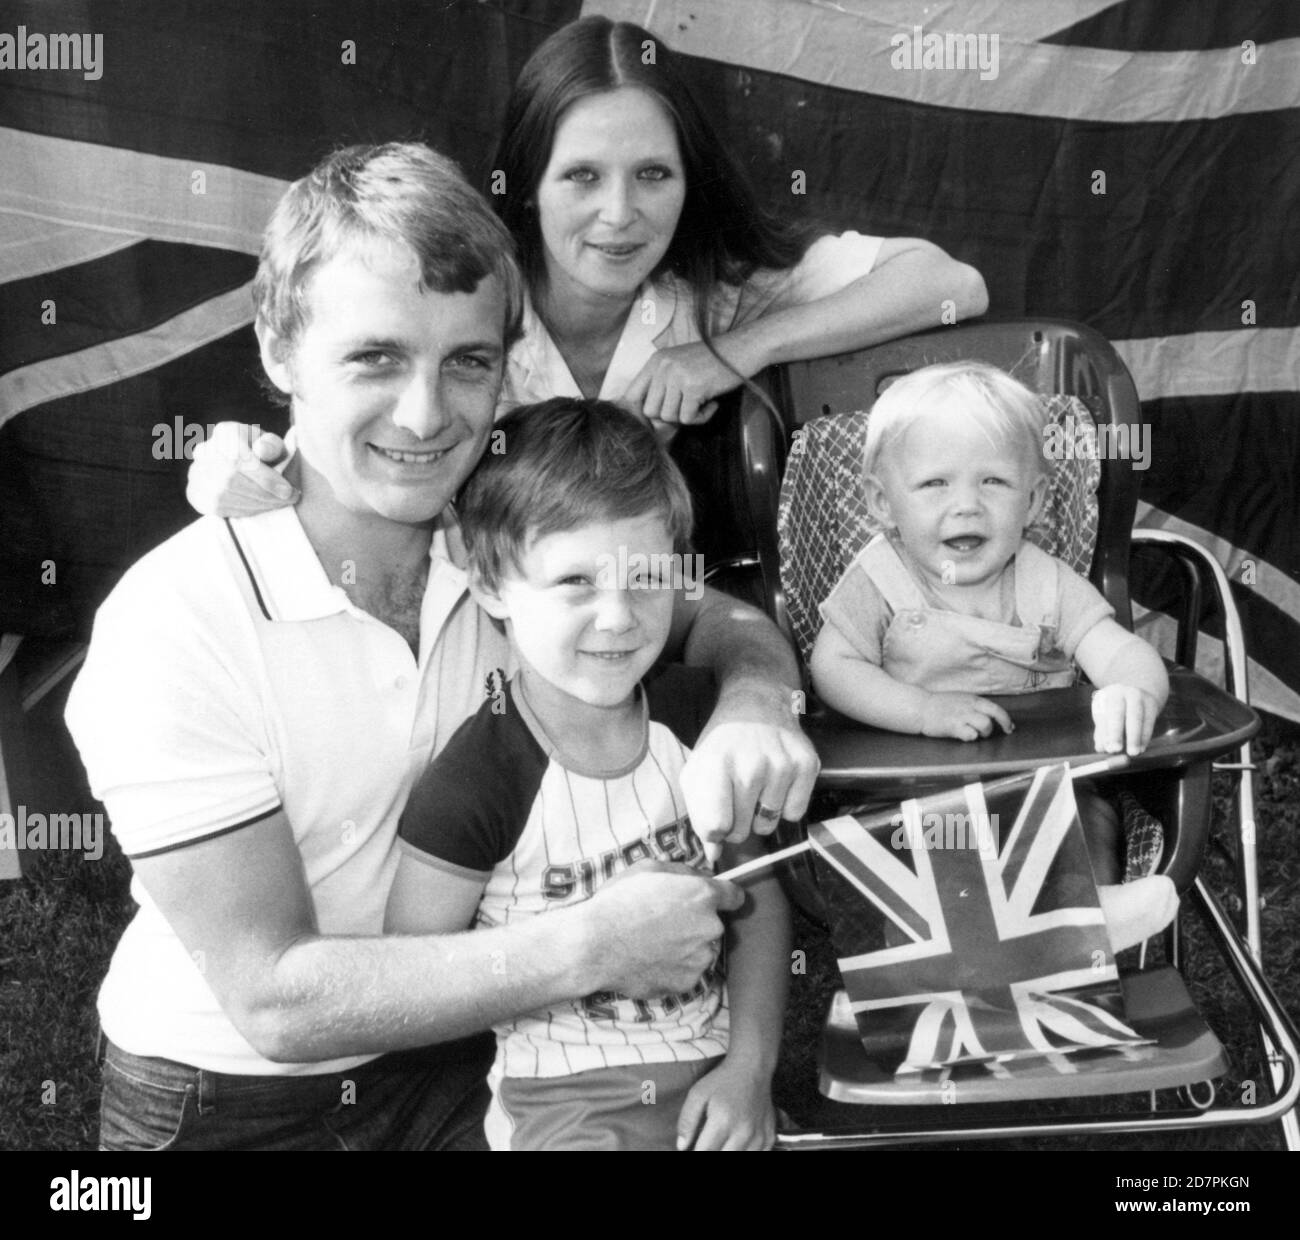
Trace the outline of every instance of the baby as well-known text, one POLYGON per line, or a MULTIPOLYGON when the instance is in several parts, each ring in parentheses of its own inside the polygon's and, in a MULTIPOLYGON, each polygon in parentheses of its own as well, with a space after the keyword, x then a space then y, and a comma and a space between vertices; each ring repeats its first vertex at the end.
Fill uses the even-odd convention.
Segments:
MULTIPOLYGON (((1040 398, 1001 370, 981 363, 965 362, 925 367, 897 381, 881 396, 870 415, 864 459, 866 497, 872 514, 885 528, 857 556, 820 609, 825 622, 811 656, 811 672, 823 701, 852 718, 889 730, 972 741, 1015 726, 1006 711, 989 697, 1071 685, 1080 667, 1097 688, 1092 701, 1095 746, 1101 753, 1142 753, 1168 695, 1168 677, 1155 650, 1115 622, 1112 608, 1086 579, 1024 539, 1024 531, 1042 511, 1050 480, 1043 447, 1044 412, 1040 398)), ((1157 921, 1167 925, 1176 901, 1170 882, 1162 878, 1158 901, 1147 882, 1102 893, 1113 940, 1132 937, 1157 921), (1120 929, 1129 912, 1140 913, 1141 925, 1120 929)), ((1077 786, 1080 813, 1099 885, 1119 880, 1119 827, 1114 810, 1085 784, 1077 786)))

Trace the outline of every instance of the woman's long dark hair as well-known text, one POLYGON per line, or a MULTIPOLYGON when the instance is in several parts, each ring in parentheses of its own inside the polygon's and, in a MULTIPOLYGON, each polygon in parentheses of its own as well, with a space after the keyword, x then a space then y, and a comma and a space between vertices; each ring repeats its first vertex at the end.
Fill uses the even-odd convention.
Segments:
POLYGON ((787 269, 799 261, 812 238, 812 232, 761 207, 743 169, 729 153, 696 100, 667 45, 634 24, 590 16, 564 26, 543 43, 525 65, 511 93, 491 176, 504 173, 504 192, 487 195, 514 238, 529 287, 537 289, 545 277, 543 247, 535 198, 563 114, 577 100, 623 87, 638 87, 658 99, 673 121, 685 173, 685 202, 674 236, 657 274, 668 271, 686 281, 694 291, 694 316, 703 341, 711 347, 707 311, 710 295, 719 283, 739 285, 759 267, 787 269))

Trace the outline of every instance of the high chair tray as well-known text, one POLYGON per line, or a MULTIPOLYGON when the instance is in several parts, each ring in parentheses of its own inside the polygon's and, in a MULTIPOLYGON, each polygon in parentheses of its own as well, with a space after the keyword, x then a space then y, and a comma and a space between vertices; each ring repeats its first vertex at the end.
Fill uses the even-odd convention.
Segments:
MULTIPOLYGON (((1081 766, 1101 758, 1093 748, 1092 686, 1083 685, 1022 695, 991 697, 1007 710, 1016 726, 1015 731, 972 742, 893 733, 859 724, 827 708, 805 718, 805 729, 822 760, 821 785, 867 791, 875 787, 926 789, 995 777, 1058 761, 1081 766)), ((1218 757, 1240 746, 1259 729, 1260 719, 1248 705, 1191 671, 1176 667, 1170 669, 1171 698, 1159 717, 1149 749, 1129 762, 1128 771, 1185 766, 1218 757)))
POLYGON ((820 1088, 823 1095, 835 1101, 864 1105, 920 1105, 953 1103, 994 1103, 1048 1097, 1094 1096, 1171 1088, 1214 1079, 1227 1071, 1229 1065, 1223 1046, 1200 1018, 1176 969, 1164 967, 1121 975, 1127 1021, 1135 1031, 1156 1043, 1120 1051, 1097 1051, 1058 1058, 1056 1065, 1045 1060, 1021 1060, 998 1076, 979 1064, 891 1077, 866 1057, 845 992, 835 992, 825 1028, 820 1061, 820 1088))

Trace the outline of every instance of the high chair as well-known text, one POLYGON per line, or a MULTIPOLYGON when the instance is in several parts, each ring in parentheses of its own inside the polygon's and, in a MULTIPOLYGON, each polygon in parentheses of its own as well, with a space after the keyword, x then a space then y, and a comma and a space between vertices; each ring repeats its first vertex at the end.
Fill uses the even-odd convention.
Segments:
MULTIPOLYGON (((1300 1149, 1293 1109, 1300 1092, 1300 1038, 1262 973, 1249 740, 1260 724, 1248 703, 1241 626, 1221 567, 1196 544, 1173 535, 1132 531, 1139 481, 1122 451, 1142 417, 1133 382, 1110 344, 1089 328, 1068 322, 1041 320, 951 327, 850 354, 788 365, 764 378, 770 402, 746 391, 710 432, 725 464, 711 491, 716 500, 703 532, 713 579, 760 602, 807 660, 820 623, 817 607, 873 531, 860 490, 864 416, 892 378, 933 362, 975 359, 999 365, 1046 397, 1060 444, 1078 446, 1088 415, 1109 439, 1112 454, 1099 462, 1065 450, 1033 539, 1090 578, 1115 609, 1119 624, 1133 626, 1128 580, 1130 546, 1137 542, 1174 555, 1196 590, 1213 594, 1224 618, 1228 672, 1224 690, 1178 664, 1170 666, 1171 694, 1149 748, 1124 771, 1125 784, 1164 825, 1165 844, 1158 867, 1197 911, 1250 1008, 1271 1078, 1252 1105, 1214 1106, 1214 1080, 1229 1068, 1224 1050, 1195 1010, 1177 969, 1182 945, 1177 925, 1165 936, 1166 966, 1126 973, 1122 979, 1130 1025, 1157 1042, 1146 1054, 1082 1056, 1067 1076, 1048 1065, 1006 1081, 979 1069, 887 1079, 867 1060, 841 991, 830 1011, 821 1058, 821 1090, 831 1099, 873 1108, 869 1121, 829 1132, 782 1134, 783 1148, 818 1148, 1037 1135, 1171 1130, 1281 1121, 1287 1146, 1300 1149), (1212 762, 1223 757, 1236 789, 1235 869, 1244 911, 1243 927, 1234 925, 1198 873, 1210 831, 1212 762), (1007 1117, 997 1104, 1104 1094, 1150 1095, 1145 1108, 1007 1117), (1157 1107, 1155 1091, 1177 1088, 1184 1105, 1157 1107), (899 1103, 911 1108, 907 1124, 895 1122, 899 1103), (733 508, 718 519, 718 498, 733 508)), ((934 790, 1062 761, 1078 766, 1094 759, 1089 688, 1081 687, 997 699, 1019 725, 1013 733, 970 743, 889 733, 854 723, 814 703, 804 722, 823 762, 818 788, 837 801, 895 802, 934 790)), ((817 918, 825 914, 816 876, 806 855, 786 865, 795 900, 817 918)), ((1194 663, 1195 613, 1188 608, 1179 642, 1179 656, 1194 663)), ((799 838, 798 824, 782 824, 781 843, 799 838)), ((674 451, 690 460, 690 443, 674 451)))

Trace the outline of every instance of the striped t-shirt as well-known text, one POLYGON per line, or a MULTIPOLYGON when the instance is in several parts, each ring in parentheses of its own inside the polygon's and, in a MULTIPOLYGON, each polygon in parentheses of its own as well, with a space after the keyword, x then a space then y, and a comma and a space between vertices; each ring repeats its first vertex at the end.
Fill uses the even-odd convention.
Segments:
MULTIPOLYGON (((411 796, 399 828, 400 839, 426 863, 446 866, 485 882, 477 924, 492 927, 579 903, 621 870, 646 859, 680 862, 702 869, 709 868, 702 845, 688 823, 678 775, 712 705, 713 685, 709 673, 675 666, 648 678, 643 688, 646 739, 639 756, 622 771, 589 774, 563 766, 513 684, 489 701, 456 733, 421 778, 411 796)), ((617 1065, 696 1060, 727 1053, 727 1009, 721 971, 715 966, 690 993, 636 1001, 616 992, 599 992, 498 1025, 497 1069, 508 1077, 553 1077, 617 1065)))

